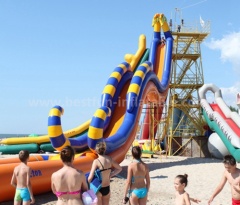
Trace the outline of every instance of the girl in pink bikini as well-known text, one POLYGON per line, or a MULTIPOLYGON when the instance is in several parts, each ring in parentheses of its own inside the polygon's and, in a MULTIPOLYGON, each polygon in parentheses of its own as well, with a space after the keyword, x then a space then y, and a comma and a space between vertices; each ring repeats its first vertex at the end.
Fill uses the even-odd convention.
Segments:
POLYGON ((88 190, 88 186, 86 180, 86 178, 83 172, 73 167, 74 154, 75 154, 73 149, 71 146, 67 146, 61 151, 60 156, 63 163, 63 167, 59 170, 53 173, 51 179, 51 185, 53 193, 58 197, 58 201, 57 201, 56 205, 72 205, 70 204, 79 205, 83 205, 82 199, 82 192, 86 191, 88 190))

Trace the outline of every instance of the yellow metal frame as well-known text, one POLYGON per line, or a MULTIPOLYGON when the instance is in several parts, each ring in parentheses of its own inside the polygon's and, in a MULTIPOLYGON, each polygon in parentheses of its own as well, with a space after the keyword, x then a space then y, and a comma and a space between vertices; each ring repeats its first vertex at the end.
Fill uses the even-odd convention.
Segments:
MULTIPOLYGON (((155 112, 154 114, 154 109, 155 103, 149 102, 147 103, 151 106, 147 106, 147 108, 142 108, 144 109, 148 109, 149 111, 149 136, 151 141, 150 146, 150 150, 146 152, 151 152, 149 153, 144 153, 144 151, 143 149, 142 157, 149 158, 153 158, 153 154, 156 154, 154 149, 155 147, 155 137, 154 130, 156 125, 157 127, 158 123, 158 121, 156 124, 156 120, 154 116, 155 112)), ((157 107, 158 109, 158 106, 157 107)), ((158 113, 158 110, 157 111, 158 113)))
MULTIPOLYGON (((150 123, 149 132, 151 139, 154 132, 154 128, 156 124, 163 129, 159 132, 158 130, 158 138, 160 143, 166 136, 166 155, 175 155, 183 152, 188 143, 191 143, 195 137, 203 136, 205 131, 203 127, 205 124, 201 114, 201 108, 198 93, 199 88, 203 86, 204 82, 204 78, 203 71, 201 53, 201 44, 210 32, 210 22, 207 21, 204 28, 194 27, 188 27, 186 26, 182 27, 181 32, 177 32, 171 31, 174 39, 174 43, 172 59, 172 70, 169 91, 168 100, 165 105, 165 109, 163 109, 162 117, 160 121, 156 123, 156 119, 154 119, 154 113, 150 108, 150 123), (175 108, 179 110, 183 113, 179 121, 178 125, 174 125, 174 112, 175 108), (181 136, 185 139, 184 143, 179 143, 181 136), (182 129, 181 122, 186 125, 182 129), (175 150, 173 150, 173 143, 175 146, 175 150), (177 141, 177 137, 179 137, 177 141)), ((153 150, 155 141, 152 139, 151 146, 153 150)), ((144 156, 147 157, 152 157, 151 153, 144 156)))
POLYGON ((169 149, 168 155, 173 155, 177 154, 196 136, 203 136, 205 131, 203 127, 205 123, 203 119, 202 119, 200 102, 198 94, 198 90, 204 83, 204 77, 203 73, 201 53, 201 49, 200 45, 210 32, 210 22, 204 30, 205 31, 201 31, 192 29, 189 30, 185 29, 180 32, 172 32, 174 40, 174 45, 172 61, 172 72, 169 90, 167 118, 166 121, 166 125, 168 128, 168 134, 167 132, 168 139, 167 141, 169 149), (182 113, 179 117, 179 122, 176 126, 173 119, 177 109, 182 113), (183 144, 176 140, 176 137, 180 137, 184 136, 186 139, 185 135, 189 136, 189 140, 187 140, 183 144), (176 150, 173 150, 173 142, 174 144, 176 150), (186 126, 181 126, 181 123, 185 125, 186 126))

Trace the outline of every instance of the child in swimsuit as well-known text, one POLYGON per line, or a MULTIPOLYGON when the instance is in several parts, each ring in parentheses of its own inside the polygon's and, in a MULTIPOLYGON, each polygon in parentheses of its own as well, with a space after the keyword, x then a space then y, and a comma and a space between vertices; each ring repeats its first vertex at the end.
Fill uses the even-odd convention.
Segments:
POLYGON ((85 176, 83 172, 74 168, 73 166, 74 156, 75 154, 73 148, 70 146, 65 146, 60 153, 60 156, 63 163, 63 167, 59 170, 53 173, 51 179, 51 185, 53 193, 58 197, 57 205, 74 204, 79 205, 83 205, 83 203, 81 199, 82 195, 81 193, 88 190, 88 188, 85 176))
POLYGON ((19 153, 19 158, 21 162, 20 165, 16 166, 14 169, 13 175, 11 181, 11 185, 17 188, 16 189, 14 200, 14 204, 21 204, 22 201, 24 205, 25 204, 28 205, 35 202, 33 195, 31 183, 30 181, 31 169, 27 164, 29 157, 29 152, 26 150, 21 150, 19 153))
POLYGON ((95 170, 99 169, 101 173, 102 179, 102 186, 98 192, 96 194, 98 198, 98 202, 99 204, 108 205, 110 200, 110 178, 116 175, 121 172, 122 169, 121 166, 110 157, 106 155, 105 154, 106 148, 106 144, 103 142, 98 142, 96 145, 96 153, 98 154, 98 158, 93 161, 92 167, 88 178, 88 182, 91 183, 92 179, 93 179, 95 170), (112 168, 113 166, 114 170, 112 172, 112 168))
POLYGON ((223 165, 224 163, 225 170, 223 173, 222 178, 219 184, 213 193, 211 197, 208 202, 209 205, 217 195, 221 192, 227 181, 229 182, 231 189, 232 201, 232 205, 235 205, 240 204, 240 170, 237 166, 235 158, 231 155, 226 155, 223 160, 223 165))
POLYGON ((150 187, 150 183, 149 170, 147 166, 141 159, 142 151, 140 147, 135 145, 132 149, 132 155, 134 159, 132 163, 128 166, 128 173, 127 178, 124 195, 123 203, 125 204, 127 203, 127 199, 130 197, 130 202, 135 205, 138 204, 146 204, 147 202, 147 195, 150 187), (129 197, 128 196, 129 193, 129 197))
POLYGON ((176 194, 175 205, 189 205, 192 203, 189 201, 192 201, 196 203, 198 203, 201 201, 197 199, 190 198, 189 194, 185 191, 185 187, 187 186, 188 181, 187 177, 189 176, 186 174, 183 175, 177 175, 174 181, 174 185, 176 192, 176 194))

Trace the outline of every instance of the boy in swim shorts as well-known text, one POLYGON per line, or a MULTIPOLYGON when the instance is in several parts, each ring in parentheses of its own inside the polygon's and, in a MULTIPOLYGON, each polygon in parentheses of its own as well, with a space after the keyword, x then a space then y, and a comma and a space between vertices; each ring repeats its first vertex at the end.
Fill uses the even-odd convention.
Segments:
POLYGON ((229 182, 231 189, 232 201, 232 205, 240 205, 240 169, 237 168, 235 158, 231 155, 226 155, 223 160, 223 165, 224 163, 225 170, 223 173, 222 178, 219 184, 213 193, 211 197, 208 202, 209 205, 213 200, 222 190, 227 181, 229 182))
POLYGON ((19 153, 19 158, 21 162, 18 166, 15 167, 13 173, 11 181, 11 185, 15 187, 16 189, 14 200, 14 205, 21 205, 21 203, 24 205, 29 205, 31 202, 31 204, 35 202, 33 195, 31 183, 30 181, 31 169, 27 164, 29 157, 29 152, 26 150, 21 150, 19 153))

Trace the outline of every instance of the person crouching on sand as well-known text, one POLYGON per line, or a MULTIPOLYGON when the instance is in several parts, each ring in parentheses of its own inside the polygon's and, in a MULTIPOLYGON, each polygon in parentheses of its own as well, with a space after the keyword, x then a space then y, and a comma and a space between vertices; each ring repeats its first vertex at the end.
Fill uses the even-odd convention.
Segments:
POLYGON ((220 182, 215 190, 212 195, 208 202, 210 205, 213 200, 222 190, 227 181, 229 182, 231 189, 232 201, 232 205, 236 205, 240 204, 240 169, 237 168, 235 158, 231 155, 226 155, 223 160, 223 165, 224 163, 225 170, 222 175, 222 178, 220 182))
POLYGON ((189 201, 192 201, 199 204, 200 200, 192 198, 191 199, 189 195, 185 190, 186 185, 187 187, 188 181, 188 175, 186 174, 182 175, 177 175, 174 181, 174 185, 176 192, 176 194, 175 205, 189 205, 192 203, 189 201))

